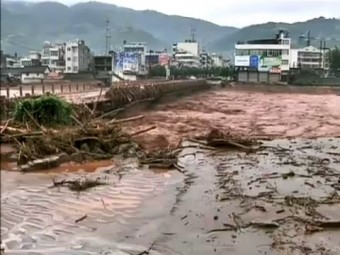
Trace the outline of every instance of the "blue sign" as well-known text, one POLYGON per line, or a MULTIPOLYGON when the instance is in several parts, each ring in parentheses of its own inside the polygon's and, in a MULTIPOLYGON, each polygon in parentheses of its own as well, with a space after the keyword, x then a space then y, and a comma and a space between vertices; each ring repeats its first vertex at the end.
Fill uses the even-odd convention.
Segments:
POLYGON ((251 55, 250 58, 250 67, 258 68, 259 64, 259 59, 257 55, 251 55))
POLYGON ((117 56, 116 69, 122 71, 123 71, 126 69, 130 69, 135 70, 138 66, 139 54, 137 53, 124 52, 120 52, 118 58, 117 56))

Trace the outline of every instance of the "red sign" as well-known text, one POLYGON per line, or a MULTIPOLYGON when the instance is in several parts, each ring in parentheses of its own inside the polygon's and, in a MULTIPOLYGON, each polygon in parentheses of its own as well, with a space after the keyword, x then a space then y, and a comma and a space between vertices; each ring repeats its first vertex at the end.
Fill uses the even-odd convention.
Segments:
POLYGON ((270 69, 270 73, 281 73, 281 69, 278 67, 273 67, 270 69))
POLYGON ((163 66, 166 65, 170 64, 170 56, 167 54, 163 53, 159 55, 159 64, 163 66))

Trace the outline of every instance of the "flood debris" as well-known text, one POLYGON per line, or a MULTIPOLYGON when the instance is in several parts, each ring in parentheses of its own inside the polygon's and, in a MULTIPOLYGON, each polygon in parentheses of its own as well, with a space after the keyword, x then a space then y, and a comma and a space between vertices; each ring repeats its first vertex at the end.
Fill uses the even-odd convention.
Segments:
MULTIPOLYGON (((155 126, 129 134, 123 130, 120 124, 142 119, 143 115, 125 119, 115 119, 108 121, 101 117, 97 118, 93 118, 91 109, 87 111, 89 116, 81 121, 76 111, 73 112, 72 119, 77 120, 72 123, 56 125, 45 127, 40 123, 45 123, 47 119, 43 121, 37 121, 33 115, 28 112, 23 103, 19 103, 20 115, 19 113, 16 121, 8 121, 3 125, 0 126, 1 134, 0 138, 3 143, 14 143, 18 150, 18 157, 17 161, 19 165, 30 165, 30 167, 24 167, 25 170, 30 170, 36 164, 32 164, 37 160, 44 160, 61 153, 65 153, 75 162, 80 163, 90 160, 95 160, 108 159, 117 154, 125 154, 131 156, 135 156, 140 149, 138 144, 133 141, 132 137, 149 131, 155 128, 155 126)), ((56 121, 54 117, 52 120, 56 121)))
POLYGON ((137 254, 138 255, 149 255, 152 250, 153 247, 155 243, 155 241, 153 241, 147 249, 137 254))
POLYGON ((206 145, 214 148, 219 147, 229 148, 236 149, 247 152, 251 152, 255 150, 252 146, 258 144, 255 140, 245 137, 234 135, 229 132, 223 132, 219 129, 213 128, 204 136, 199 138, 206 140, 207 144, 206 145))
POLYGON ((53 179, 53 187, 66 187, 70 189, 72 191, 80 192, 83 191, 96 187, 97 186, 104 185, 106 184, 99 179, 101 178, 91 179, 87 177, 82 177, 74 180, 65 180, 57 181, 53 179))
POLYGON ((80 222, 87 218, 87 217, 86 213, 85 215, 75 220, 75 223, 79 223, 80 222))
POLYGON ((143 155, 140 159, 140 164, 144 164, 149 166, 149 168, 164 169, 169 169, 178 167, 177 163, 177 159, 178 153, 181 151, 175 150, 174 150, 168 147, 168 148, 154 150, 150 152, 143 154, 143 155))

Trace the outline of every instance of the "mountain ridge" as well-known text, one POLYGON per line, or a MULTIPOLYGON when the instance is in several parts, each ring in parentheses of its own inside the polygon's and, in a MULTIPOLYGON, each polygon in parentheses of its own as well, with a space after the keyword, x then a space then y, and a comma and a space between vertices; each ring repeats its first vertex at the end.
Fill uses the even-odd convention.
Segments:
MULTIPOLYGON (((77 38, 82 39, 96 52, 100 53, 105 48, 106 22, 107 17, 110 21, 111 44, 116 51, 122 44, 123 40, 132 41, 142 41, 147 43, 150 49, 159 50, 166 48, 170 51, 172 43, 188 39, 191 29, 196 29, 196 38, 206 50, 217 52, 224 52, 232 50, 237 41, 267 37, 272 37, 281 28, 286 29, 296 38, 310 29, 313 35, 319 36, 333 37, 340 40, 340 20, 320 18, 312 19, 304 22, 290 23, 279 23, 271 22, 253 25, 239 29, 231 26, 222 26, 201 19, 165 14, 152 10, 144 10, 138 11, 128 8, 110 4, 93 1, 80 3, 68 6, 58 2, 48 1, 35 3, 22 1, 1 1, 1 47, 7 52, 11 53, 15 51, 22 54, 31 49, 41 49, 44 41, 68 40, 77 38)), ((300 43, 295 38, 295 45, 300 43)))

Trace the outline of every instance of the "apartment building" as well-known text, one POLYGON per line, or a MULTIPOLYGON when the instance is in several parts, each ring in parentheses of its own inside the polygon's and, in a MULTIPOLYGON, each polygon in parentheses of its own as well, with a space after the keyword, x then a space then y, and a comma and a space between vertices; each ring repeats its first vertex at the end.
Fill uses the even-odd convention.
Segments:
POLYGON ((210 55, 213 62, 213 66, 218 67, 228 67, 230 64, 230 60, 225 59, 222 55, 219 55, 215 53, 213 53, 210 55))
POLYGON ((200 47, 198 42, 194 40, 185 40, 184 42, 180 42, 176 43, 173 44, 172 49, 173 54, 175 54, 177 52, 186 52, 191 54, 195 57, 199 57, 200 51, 200 47))
POLYGON ((308 47, 297 49, 293 49, 291 50, 290 61, 290 68, 307 69, 313 69, 328 70, 329 68, 329 64, 327 60, 327 51, 325 50, 321 50, 317 48, 312 46, 308 46, 308 47))
POLYGON ((288 36, 288 33, 284 31, 279 31, 275 38, 269 39, 265 39, 253 40, 245 42, 238 42, 235 46, 234 65, 237 71, 239 81, 262 82, 276 82, 287 79, 290 66, 290 60, 291 40, 288 36))
POLYGON ((199 54, 200 58, 200 63, 202 68, 208 68, 212 67, 214 63, 212 57, 207 52, 203 52, 199 54))
POLYGON ((76 40, 74 41, 70 41, 65 43, 65 73, 76 73, 89 71, 93 70, 93 56, 88 46, 86 46, 84 40, 76 40))
POLYGON ((184 42, 180 42, 172 44, 172 59, 173 65, 192 67, 196 67, 197 68, 201 67, 200 48, 199 44, 197 41, 193 40, 185 40, 184 42))
POLYGON ((64 72, 65 70, 65 62, 64 58, 65 50, 65 44, 64 42, 60 42, 52 43, 48 41, 44 42, 43 47, 41 54, 41 65, 46 66, 48 66, 52 72, 64 72))

